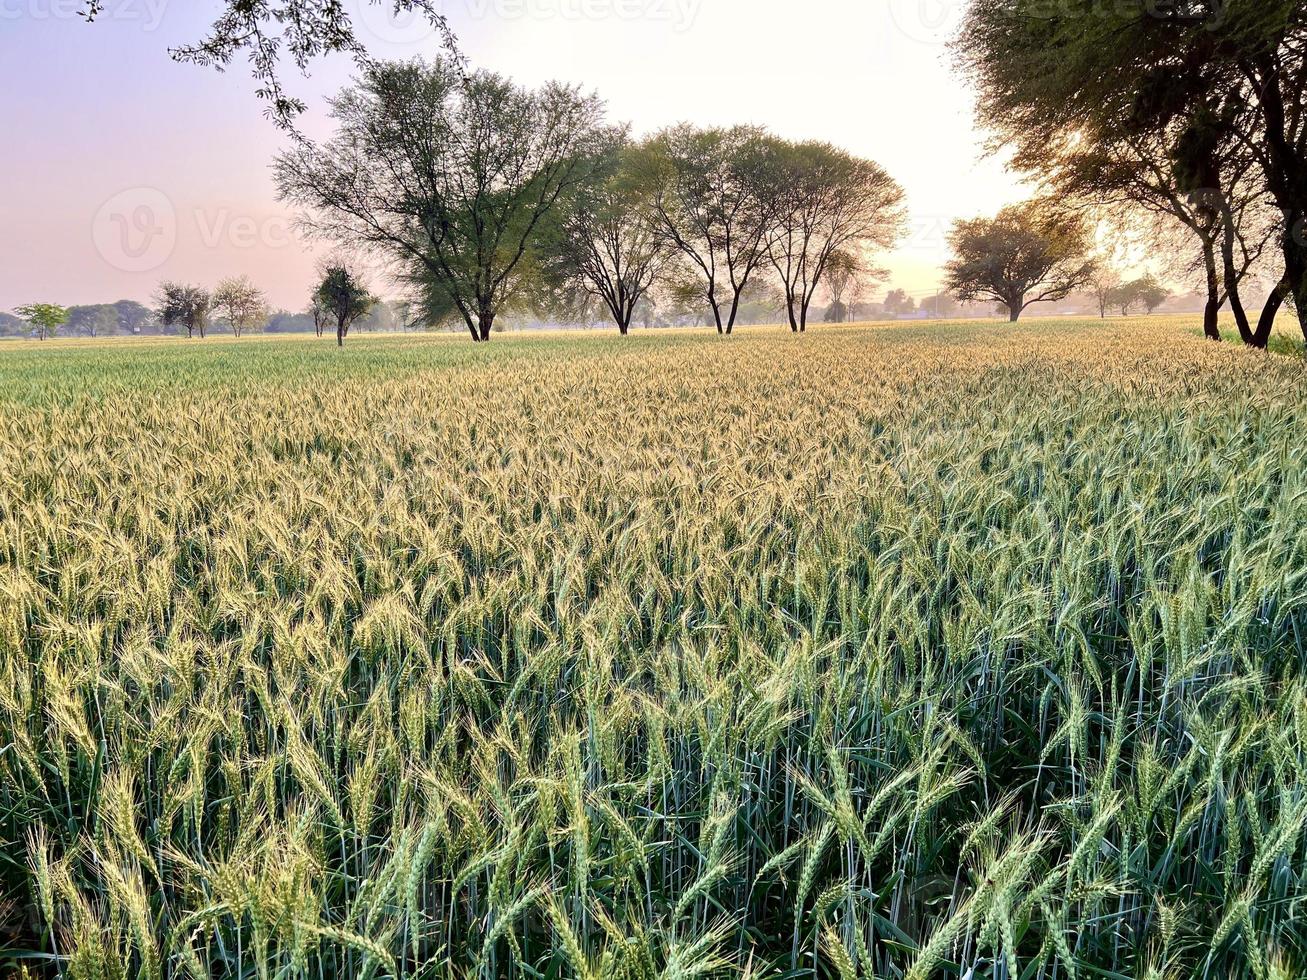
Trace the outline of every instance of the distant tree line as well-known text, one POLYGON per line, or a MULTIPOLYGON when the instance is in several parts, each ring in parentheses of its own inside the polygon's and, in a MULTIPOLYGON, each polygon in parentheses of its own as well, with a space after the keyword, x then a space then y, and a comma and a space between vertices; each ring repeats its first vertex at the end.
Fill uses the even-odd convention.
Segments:
MULTIPOLYGON (((167 282, 160 285, 152 307, 129 299, 112 303, 64 306, 46 303, 27 304, 10 313, 0 311, 0 337, 43 339, 56 336, 92 338, 134 336, 207 336, 213 333, 241 336, 248 332, 271 333, 310 333, 316 330, 313 305, 298 311, 269 308, 264 300, 262 292, 242 278, 245 292, 233 292, 217 287, 212 292, 193 284, 167 282)), ((407 304, 374 298, 365 315, 350 321, 350 325, 374 331, 394 331, 411 327, 407 304)))

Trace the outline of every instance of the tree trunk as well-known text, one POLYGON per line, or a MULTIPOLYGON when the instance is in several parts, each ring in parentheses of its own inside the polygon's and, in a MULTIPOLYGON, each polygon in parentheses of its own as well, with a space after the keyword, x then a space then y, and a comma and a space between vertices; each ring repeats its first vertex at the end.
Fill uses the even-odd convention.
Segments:
POLYGON ((1307 219, 1299 215, 1285 214, 1288 221, 1284 238, 1284 248, 1286 264, 1286 279, 1295 301, 1295 309, 1304 338, 1307 343, 1307 219))
POLYGON ((742 289, 738 288, 734 290, 729 315, 726 323, 725 334, 729 336, 732 334, 734 325, 737 317, 742 289))
POLYGON ((1266 349, 1269 343, 1277 317, 1283 305, 1291 290, 1289 281, 1285 278, 1275 286, 1267 300, 1254 335, 1253 345, 1259 349, 1266 349))
POLYGON ((483 308, 478 317, 479 342, 489 342, 495 316, 495 313, 487 308, 483 308))
POLYGON ((1245 344, 1251 345, 1255 343, 1253 331, 1239 293, 1239 276, 1235 266, 1234 251, 1234 239, 1236 232, 1233 219, 1228 202, 1224 202, 1223 208, 1225 232, 1223 237, 1222 248, 1223 269, 1225 278, 1225 288, 1240 336, 1245 344))
POLYGON ((1014 324, 1018 322, 1022 311, 1020 307, 1016 305, 1009 305, 1009 322, 1014 324))
POLYGON ((1304 166, 1298 141, 1291 131, 1283 92, 1280 87, 1280 66, 1272 47, 1257 54, 1254 60, 1256 90, 1265 125, 1265 143, 1270 166, 1264 166, 1270 190, 1284 218, 1282 244, 1285 261, 1285 276, 1294 297, 1297 316, 1305 341, 1307 341, 1307 214, 1303 203, 1307 195, 1307 170, 1304 166))
POLYGON ((1222 338, 1219 327, 1219 314, 1221 299, 1213 243, 1209 240, 1204 240, 1204 260, 1208 298, 1204 315, 1204 334, 1208 339, 1219 342, 1222 338))
POLYGON ((801 331, 801 315, 796 313, 796 305, 798 302, 793 290, 787 287, 786 294, 786 309, 789 323, 792 333, 797 333, 801 331))

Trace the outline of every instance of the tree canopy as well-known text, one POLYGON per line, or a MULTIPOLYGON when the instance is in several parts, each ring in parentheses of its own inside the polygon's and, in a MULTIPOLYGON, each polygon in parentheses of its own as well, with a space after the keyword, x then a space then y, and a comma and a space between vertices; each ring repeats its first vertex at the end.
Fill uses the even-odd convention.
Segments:
POLYGON ((777 160, 780 144, 759 127, 699 128, 684 124, 661 131, 650 143, 647 161, 655 188, 654 204, 663 235, 693 271, 720 334, 731 334, 744 294, 756 272, 767 261, 778 175, 777 160))
POLYGON ((1086 226, 1079 217, 1059 212, 1047 202, 1037 200, 1005 208, 993 219, 981 218, 957 222, 948 238, 955 256, 946 264, 946 284, 960 301, 993 300, 1008 310, 1012 323, 1032 304, 1059 301, 1092 282, 1096 265, 1089 255, 1089 241, 1086 226))
POLYGON ((269 313, 269 307, 264 293, 245 276, 238 276, 222 280, 215 289, 212 298, 214 311, 225 321, 235 337, 240 337, 244 331, 252 329, 267 321, 269 313))
MULTIPOLYGON (((1238 183, 1246 173, 1256 175, 1252 195, 1264 194, 1274 207, 1275 236, 1283 259, 1284 274, 1254 330, 1236 307, 1244 339, 1263 346, 1280 305, 1294 294, 1305 336, 1307 324, 1307 132, 1307 11, 1299 0, 1259 0, 1255 3, 1223 0, 1124 0, 1106 5, 1095 0, 974 0, 955 44, 979 92, 979 121, 995 134, 995 143, 1014 149, 1016 166, 1034 173, 1055 171, 1080 152, 1103 153, 1120 149, 1124 141, 1153 141, 1147 158, 1165 165, 1168 187, 1189 198, 1200 220, 1219 225, 1226 250, 1238 246, 1231 222, 1245 196, 1238 183)), ((1237 300, 1238 258, 1222 255, 1227 291, 1237 300)))
POLYGON ((199 286, 171 281, 166 281, 160 284, 156 298, 157 316, 163 327, 184 327, 189 338, 198 331, 200 338, 205 337, 213 305, 212 295, 206 290, 199 286))
POLYGON ((768 253, 782 285, 791 331, 806 331, 809 310, 817 292, 837 256, 894 246, 906 223, 903 188, 877 163, 857 157, 826 142, 783 143, 779 152, 772 225, 768 240, 768 253))
POLYGON ((321 337, 324 322, 332 322, 335 326, 338 346, 342 346, 351 326, 356 322, 369 314, 378 301, 370 292, 359 273, 343 261, 328 259, 322 270, 322 277, 311 298, 310 308, 314 313, 316 331, 321 337))
POLYGON ((644 148, 630 143, 623 131, 606 151, 593 179, 579 188, 565 217, 558 260, 562 278, 575 280, 583 292, 603 303, 623 335, 627 334, 636 310, 662 272, 671 251, 661 230, 653 203, 654 191, 649 168, 643 165, 644 148))
POLYGON ((69 309, 55 304, 45 303, 33 303, 16 308, 14 312, 19 318, 35 327, 40 340, 44 340, 53 334, 69 320, 69 309))
POLYGON ((527 272, 542 266, 541 245, 561 218, 564 203, 594 176, 609 138, 600 99, 556 82, 531 90, 487 71, 467 75, 451 60, 370 63, 358 82, 332 101, 338 133, 324 144, 302 143, 278 158, 274 169, 282 198, 307 209, 306 225, 312 232, 348 247, 373 250, 405 268, 411 279, 428 281, 431 292, 444 295, 461 316, 474 340, 489 340, 495 316, 527 286, 527 272))

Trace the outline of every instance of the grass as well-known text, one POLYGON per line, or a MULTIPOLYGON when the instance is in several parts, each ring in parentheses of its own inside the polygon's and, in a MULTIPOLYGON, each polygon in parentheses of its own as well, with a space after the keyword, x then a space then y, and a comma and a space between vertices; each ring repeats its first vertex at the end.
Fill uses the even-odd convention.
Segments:
POLYGON ((309 339, 31 344, 0 350, 0 882, 7 953, 14 968, 75 978, 335 978, 1044 977, 1294 977, 1307 965, 1307 496, 1303 364, 1195 339, 1192 319, 1128 321, 775 330, 619 337, 358 338, 343 353, 309 339))

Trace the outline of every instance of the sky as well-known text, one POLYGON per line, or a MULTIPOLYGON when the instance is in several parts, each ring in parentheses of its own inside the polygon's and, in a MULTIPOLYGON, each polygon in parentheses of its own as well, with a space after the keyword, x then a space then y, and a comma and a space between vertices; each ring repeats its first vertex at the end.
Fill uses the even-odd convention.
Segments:
MULTIPOLYGON (((163 278, 211 284, 228 275, 249 274, 278 308, 302 309, 321 246, 304 242, 294 229, 294 212, 277 199, 269 165, 287 138, 265 119, 243 62, 224 73, 171 61, 167 49, 200 38, 220 6, 217 0, 107 0, 104 15, 90 26, 76 15, 82 0, 0 0, 0 310, 35 301, 75 304, 149 298, 163 278)), ((786 139, 824 139, 879 162, 905 187, 911 214, 911 229, 899 249, 879 262, 891 271, 891 284, 923 297, 938 288, 950 222, 992 211, 1029 193, 985 148, 972 122, 972 95, 950 65, 945 43, 964 0, 610 0, 444 0, 444 10, 470 63, 533 85, 554 78, 596 91, 606 102, 611 120, 629 122, 638 135, 681 121, 703 124, 760 123, 786 139)), ((405 58, 438 53, 440 41, 426 23, 396 18, 385 8, 350 0, 359 34, 375 55, 405 58)), ((310 136, 330 133, 323 99, 349 82, 352 65, 346 57, 315 62, 309 79, 285 65, 288 87, 311 106, 302 127, 310 136)))

